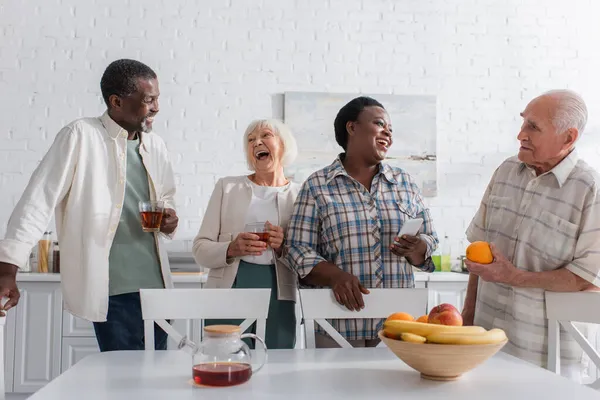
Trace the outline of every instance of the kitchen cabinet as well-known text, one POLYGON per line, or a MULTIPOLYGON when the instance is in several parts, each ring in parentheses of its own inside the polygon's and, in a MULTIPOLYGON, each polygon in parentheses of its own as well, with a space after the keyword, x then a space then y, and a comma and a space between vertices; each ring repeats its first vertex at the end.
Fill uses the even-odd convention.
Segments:
POLYGON ((16 319, 16 312, 8 312, 6 316, 6 322, 4 326, 4 360, 5 392, 13 392, 13 379, 14 369, 15 347, 16 319))
POLYGON ((95 337, 94 329, 93 324, 88 321, 75 316, 71 314, 66 309, 63 313, 63 318, 62 337, 86 337, 90 336, 95 337))
POLYGON ((467 284, 466 282, 428 282, 427 286, 429 290, 428 295, 428 311, 429 313, 434 306, 444 303, 448 303, 454 305, 461 313, 463 307, 466 294, 467 284))
POLYGON ((16 314, 13 380, 13 391, 23 393, 33 392, 42 387, 60 374, 61 370, 61 339, 63 307, 60 286, 53 282, 25 282, 20 285, 21 298, 19 304, 15 309, 16 314))
POLYGON ((86 356, 92 354, 99 352, 99 348, 95 337, 63 337, 62 342, 61 365, 61 373, 63 373, 86 356))

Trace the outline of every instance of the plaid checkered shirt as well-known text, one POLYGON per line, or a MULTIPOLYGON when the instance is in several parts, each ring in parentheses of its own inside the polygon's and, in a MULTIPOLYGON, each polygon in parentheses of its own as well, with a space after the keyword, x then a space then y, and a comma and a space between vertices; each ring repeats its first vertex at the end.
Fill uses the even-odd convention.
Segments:
MULTIPOLYGON (((348 175, 339 156, 332 164, 312 174, 304 183, 297 197, 287 233, 287 260, 297 271, 301 278, 307 276, 315 265, 324 261, 331 262, 343 270, 356 276, 365 288, 414 288, 414 277, 412 267, 405 258, 393 254, 389 248, 404 222, 413 218, 422 218, 424 222, 419 233, 427 245, 424 264, 416 267, 429 273, 435 269, 430 255, 439 244, 429 211, 424 205, 418 188, 408 173, 400 169, 382 163, 371 184, 370 191, 348 175)), ((348 340, 376 339, 384 319, 353 319, 329 321, 336 330, 348 340)), ((319 328, 318 332, 325 332, 319 328)))

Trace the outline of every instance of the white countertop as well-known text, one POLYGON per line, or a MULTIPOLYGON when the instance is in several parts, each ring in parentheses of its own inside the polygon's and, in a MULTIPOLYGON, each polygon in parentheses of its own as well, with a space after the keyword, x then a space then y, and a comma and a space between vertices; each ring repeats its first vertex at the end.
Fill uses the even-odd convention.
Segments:
POLYGON ((270 350, 267 364, 247 382, 239 386, 220 388, 195 387, 191 380, 192 358, 184 351, 125 351, 100 353, 88 356, 30 397, 29 400, 78 400, 83 398, 87 400, 178 399, 220 399, 287 399, 389 399, 418 400, 442 399, 453 400, 477 399, 494 400, 542 398, 547 399, 598 399, 600 394, 594 390, 500 352, 456 381, 440 382, 421 379, 419 373, 406 365, 386 348, 356 349, 270 350))
POLYGON ((424 281, 429 282, 467 282, 469 275, 467 274, 452 272, 435 272, 431 273, 421 272, 414 272, 415 282, 422 282, 424 281))
POLYGON ((467 282, 469 278, 469 274, 465 273, 449 272, 435 272, 428 275, 428 282, 467 282))
MULTIPOLYGON (((174 282, 188 283, 199 282, 205 283, 207 278, 207 272, 199 272, 200 267, 196 264, 191 252, 168 252, 174 282)), ((438 272, 428 273, 419 271, 414 268, 414 278, 415 282, 464 282, 468 281, 468 274, 452 272, 438 272)), ((17 281, 24 282, 60 282, 60 275, 51 273, 41 273, 23 272, 17 274, 17 281)))
MULTIPOLYGON (((52 273, 30 273, 25 272, 17 274, 17 282, 60 282, 60 274, 52 273)), ((207 274, 203 272, 172 272, 172 278, 174 283, 205 283, 207 278, 207 274)))
MULTIPOLYGON (((464 282, 468 281, 468 276, 469 275, 451 272, 436 272, 432 273, 416 272, 415 274, 415 282, 464 282)), ((60 282, 60 274, 48 273, 35 273, 23 272, 17 274, 17 282, 60 282)), ((173 272, 172 275, 174 283, 187 283, 200 282, 205 283, 207 278, 207 272, 173 272)))

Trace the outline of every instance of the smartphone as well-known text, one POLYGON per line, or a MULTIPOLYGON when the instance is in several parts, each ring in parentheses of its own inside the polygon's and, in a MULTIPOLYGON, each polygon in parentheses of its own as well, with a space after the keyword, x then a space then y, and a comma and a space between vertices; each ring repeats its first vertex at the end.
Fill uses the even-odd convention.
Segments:
POLYGON ((399 233, 398 232, 398 237, 402 237, 400 236, 405 235, 415 236, 417 235, 423 223, 423 219, 421 218, 416 218, 404 222, 399 233))

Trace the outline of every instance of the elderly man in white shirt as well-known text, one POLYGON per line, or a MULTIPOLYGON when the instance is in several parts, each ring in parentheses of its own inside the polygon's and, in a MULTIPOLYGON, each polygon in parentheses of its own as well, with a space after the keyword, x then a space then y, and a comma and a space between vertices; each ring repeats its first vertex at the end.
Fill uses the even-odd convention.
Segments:
MULTIPOLYGON (((34 172, 8 223, 6 235, 0 242, 0 295, 10 298, 3 308, 7 310, 19 303, 19 293, 16 283, 16 272, 25 265, 32 249, 48 225, 54 211, 61 252, 61 282, 66 309, 74 315, 93 322, 100 351, 144 349, 143 324, 139 294, 139 288, 162 288, 171 286, 170 269, 160 234, 142 231, 138 205, 140 201, 155 200, 164 201, 165 211, 160 229, 161 235, 171 237, 179 222, 174 207, 175 183, 171 164, 164 141, 152 131, 152 123, 158 111, 159 87, 155 71, 139 61, 123 59, 115 61, 107 67, 99 84, 108 109, 101 117, 77 119, 63 128, 34 172)), ((166 349, 166 334, 156 326, 155 348, 166 349)))
MULTIPOLYGON (((491 243, 494 259, 491 264, 482 265, 466 261, 471 274, 463 313, 464 323, 504 329, 509 339, 504 351, 544 368, 547 362, 547 317, 545 311, 545 291, 572 292, 597 289, 600 283, 600 177, 597 172, 577 156, 574 145, 584 130, 587 119, 587 109, 583 100, 578 94, 568 90, 554 90, 546 93, 532 100, 521 114, 524 121, 517 138, 521 142, 518 156, 509 158, 497 168, 482 199, 481 205, 467 231, 468 241, 486 241, 491 243)), ((582 351, 573 338, 563 330, 561 334, 561 369, 563 374, 577 381, 582 381, 582 351)))

